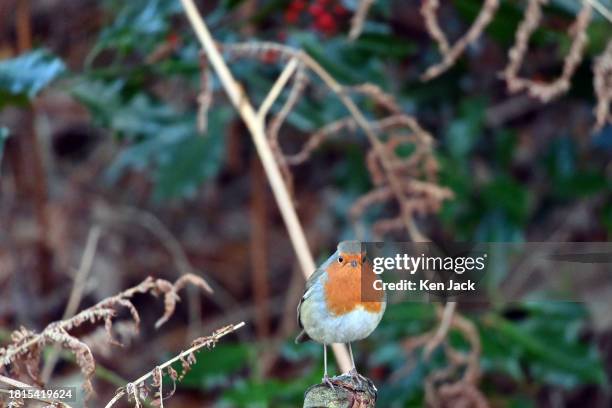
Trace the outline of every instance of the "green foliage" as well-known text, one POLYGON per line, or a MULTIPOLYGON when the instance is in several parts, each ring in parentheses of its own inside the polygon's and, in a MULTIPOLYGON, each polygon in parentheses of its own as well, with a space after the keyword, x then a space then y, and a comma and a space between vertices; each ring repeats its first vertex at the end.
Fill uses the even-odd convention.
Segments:
POLYGON ((194 195, 201 181, 214 176, 218 172, 224 151, 224 143, 223 124, 232 116, 228 109, 213 110, 209 114, 209 131, 207 135, 199 135, 195 127, 195 118, 191 115, 180 114, 168 106, 154 103, 142 96, 136 96, 120 113, 113 117, 111 128, 134 142, 131 146, 124 148, 107 172, 111 180, 115 180, 125 171, 129 169, 141 170, 149 166, 154 166, 156 185, 155 195, 159 198, 167 198, 185 195, 194 195))
POLYGON ((483 205, 488 208, 495 208, 501 211, 508 217, 510 222, 517 224, 521 224, 525 222, 529 210, 528 203, 528 192, 525 187, 509 177, 504 175, 500 175, 484 186, 480 192, 483 205))
POLYGON ((406 41, 392 34, 383 28, 382 30, 378 30, 364 31, 355 42, 354 46, 357 51, 379 56, 386 59, 388 58, 401 59, 415 54, 417 48, 415 44, 406 41))
POLYGON ((169 35, 180 36, 174 30, 173 16, 182 11, 180 2, 165 0, 127 2, 107 1, 106 6, 111 15, 115 15, 111 23, 101 31, 97 43, 88 58, 88 65, 103 51, 112 51, 113 61, 109 67, 90 69, 71 86, 71 93, 91 110, 96 123, 111 130, 125 145, 107 171, 107 178, 111 183, 117 180, 127 171, 150 171, 155 184, 154 199, 166 199, 188 197, 195 195, 201 183, 214 177, 219 171, 225 151, 225 126, 232 117, 232 110, 227 106, 211 110, 208 114, 208 130, 205 136, 198 134, 193 107, 181 108, 152 94, 148 88, 150 83, 176 76, 188 87, 196 84, 199 79, 198 51, 192 41, 170 40, 169 35), (154 64, 146 63, 146 57, 168 41, 177 41, 176 53, 170 57, 154 64))
POLYGON ((133 0, 128 2, 108 1, 109 9, 116 13, 111 23, 100 32, 99 39, 87 60, 92 61, 100 52, 106 49, 113 49, 117 51, 119 56, 124 56, 131 52, 138 50, 143 53, 152 51, 164 38, 170 30, 170 17, 182 11, 180 2, 169 0, 133 0))
POLYGON ((461 103, 458 114, 458 118, 451 123, 445 134, 445 144, 448 151, 451 156, 458 159, 464 159, 471 152, 475 145, 482 135, 486 103, 479 99, 467 99, 461 103))
MULTIPOLYGON (((511 45, 514 40, 514 34, 518 25, 522 18, 522 11, 516 2, 501 1, 497 13, 493 20, 486 29, 487 33, 506 47, 511 45)), ((473 22, 482 6, 482 1, 466 0, 454 0, 454 4, 458 11, 467 23, 473 22)))
POLYGON ((210 131, 204 136, 193 133, 188 137, 170 147, 167 152, 167 157, 160 161, 158 172, 156 194, 163 198, 195 195, 200 185, 204 181, 215 177, 219 171, 225 154, 225 124, 232 118, 232 112, 227 109, 214 109, 209 114, 209 121, 210 131))
MULTIPOLYGON (((365 155, 361 147, 353 145, 347 145, 344 149, 345 159, 334 167, 335 184, 343 187, 347 193, 353 192, 361 194, 367 192, 371 187, 370 175, 363 164, 365 160, 365 155)), ((346 204, 341 210, 342 211, 346 208, 346 204)))
POLYGON ((423 406, 423 383, 430 367, 420 356, 408 355, 402 347, 401 340, 420 335, 426 332, 435 326, 436 319, 434 309, 432 304, 414 302, 388 304, 383 320, 370 341, 377 345, 370 350, 369 367, 385 367, 389 370, 391 379, 383 384, 378 383, 379 393, 378 403, 382 406, 389 407, 410 407, 423 406))
POLYGON ((571 388, 581 384, 597 384, 602 385, 607 381, 602 361, 595 345, 587 343, 581 336, 587 312, 581 304, 575 303, 538 302, 524 305, 525 318, 517 321, 512 321, 497 315, 491 315, 484 319, 481 334, 483 341, 483 369, 488 370, 501 370, 519 381, 527 375, 543 384, 554 384, 565 387, 571 388))
POLYGON ((43 49, 37 49, 14 58, 0 61, 0 108, 7 103, 22 103, 32 99, 55 79, 67 70, 61 59, 55 56, 48 51, 43 49))
POLYGON ((125 82, 120 80, 109 83, 98 80, 90 81, 83 79, 76 82, 71 89, 73 95, 90 109, 96 122, 114 131, 117 137, 130 143, 118 155, 107 171, 108 180, 112 182, 118 180, 126 171, 152 169, 155 182, 155 198, 164 199, 193 196, 202 182, 214 177, 219 171, 225 153, 225 126, 234 113, 229 107, 220 107, 209 112, 207 133, 201 136, 196 129, 194 112, 182 113, 171 105, 155 100, 150 96, 141 92, 132 97, 126 94, 125 82))
POLYGON ((441 213, 441 218, 447 227, 456 234, 458 240, 479 241, 512 241, 520 239, 522 227, 527 223, 531 211, 529 193, 527 186, 517 181, 510 172, 515 151, 516 139, 513 133, 506 130, 494 135, 485 135, 486 130, 484 124, 486 103, 480 98, 465 98, 459 107, 457 116, 450 123, 444 133, 445 139, 439 157, 441 164, 441 183, 451 188, 455 194, 455 199, 445 203, 441 213), (487 168, 474 169, 473 165, 476 161, 488 164, 487 168), (475 177, 476 170, 483 173, 483 177, 475 177), (490 162, 486 160, 485 155, 492 155, 490 162))
POLYGON ((106 82, 98 80, 91 80, 83 77, 77 79, 70 89, 71 94, 91 111, 94 122, 102 126, 108 126, 113 120, 114 114, 120 111, 122 107, 121 92, 124 86, 125 81, 121 79, 117 79, 112 82, 106 82))
MULTIPOLYGON (((605 385, 607 381, 603 363, 595 345, 586 341, 583 335, 587 313, 583 305, 576 303, 535 302, 514 305, 522 314, 520 319, 511 320, 496 312, 490 313, 478 321, 482 349, 481 366, 485 374, 493 376, 505 375, 520 384, 532 381, 541 385, 555 385, 570 389, 583 384, 605 385)), ((425 362, 420 354, 407 356, 398 342, 393 340, 421 334, 434 326, 435 322, 432 305, 412 303, 389 304, 388 312, 374 335, 374 341, 378 346, 371 352, 370 367, 383 366, 390 369, 392 381, 379 385, 379 403, 383 406, 395 407, 422 406, 424 402, 422 385, 426 376, 437 368, 444 367, 446 363, 438 358, 441 353, 435 353, 430 362, 425 362)), ((449 341, 459 350, 468 348, 465 339, 452 330, 449 341)), ((513 398, 508 398, 507 403, 512 404, 513 398)), ((523 396, 528 400, 534 397, 523 396)))
MULTIPOLYGON (((247 344, 228 343, 224 344, 219 344, 213 349, 208 352, 198 354, 198 362, 193 365, 190 371, 178 385, 179 387, 199 389, 211 389, 217 387, 226 387, 231 380, 231 377, 236 375, 239 371, 245 367, 248 362, 249 348, 247 344)), ((180 372, 180 363, 174 368, 180 372)))
POLYGON ((242 380, 235 383, 231 389, 227 389, 223 394, 219 406, 224 407, 243 407, 247 408, 264 407, 273 407, 286 408, 299 406, 303 401, 303 393, 310 385, 320 382, 321 377, 305 376, 300 376, 283 381, 274 379, 269 379, 264 381, 250 380, 242 380))
POLYGON ((573 139, 569 137, 561 137, 553 141, 545 155, 545 162, 548 174, 553 181, 551 184, 551 193, 557 197, 564 198, 587 197, 598 193, 603 190, 612 188, 604 173, 598 169, 596 163, 592 163, 579 157, 580 153, 573 139))

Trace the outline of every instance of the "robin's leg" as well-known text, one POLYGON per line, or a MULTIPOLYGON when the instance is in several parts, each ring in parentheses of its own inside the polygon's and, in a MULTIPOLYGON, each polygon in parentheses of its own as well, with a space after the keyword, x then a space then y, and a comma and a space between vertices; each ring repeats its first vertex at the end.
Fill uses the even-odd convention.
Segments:
POLYGON ((349 372, 349 373, 352 377, 357 379, 358 377, 358 373, 356 367, 352 350, 351 344, 349 341, 348 345, 349 353, 351 361, 352 367, 349 372))
POLYGON ((348 345, 349 353, 352 365, 352 367, 351 371, 355 371, 356 373, 356 367, 352 350, 351 344, 349 341, 348 345))
POLYGON ((349 353, 351 359, 352 367, 349 373, 353 379, 359 383, 361 383, 366 378, 359 374, 356 368, 356 367, 352 350, 351 344, 349 341, 348 345, 349 353))
POLYGON ((335 387, 334 386, 328 375, 327 366, 327 345, 323 343, 324 351, 324 375, 322 381, 324 383, 333 389, 335 387))

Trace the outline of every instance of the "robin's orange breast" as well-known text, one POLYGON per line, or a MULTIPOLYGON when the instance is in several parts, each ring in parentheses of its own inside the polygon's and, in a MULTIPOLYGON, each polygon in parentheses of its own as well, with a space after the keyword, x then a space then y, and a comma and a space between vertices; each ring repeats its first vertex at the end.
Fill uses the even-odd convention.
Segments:
POLYGON ((351 264, 351 258, 345 256, 345 263, 332 263, 327 270, 328 278, 324 285, 325 303, 330 314, 338 316, 346 314, 358 308, 362 308, 367 311, 374 313, 379 313, 382 308, 382 303, 384 296, 384 292, 368 293, 366 297, 361 289, 368 290, 375 278, 373 271, 369 262, 362 263, 359 257, 356 267, 351 264))

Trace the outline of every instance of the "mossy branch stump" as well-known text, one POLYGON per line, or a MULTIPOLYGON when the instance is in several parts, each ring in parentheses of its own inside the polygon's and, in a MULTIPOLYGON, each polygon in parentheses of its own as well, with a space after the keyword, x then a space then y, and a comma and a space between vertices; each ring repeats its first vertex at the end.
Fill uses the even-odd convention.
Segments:
POLYGON ((348 374, 343 374, 330 379, 334 387, 333 389, 324 383, 313 385, 305 392, 305 396, 303 408, 376 408, 377 389, 372 381, 362 376, 357 380, 348 374))

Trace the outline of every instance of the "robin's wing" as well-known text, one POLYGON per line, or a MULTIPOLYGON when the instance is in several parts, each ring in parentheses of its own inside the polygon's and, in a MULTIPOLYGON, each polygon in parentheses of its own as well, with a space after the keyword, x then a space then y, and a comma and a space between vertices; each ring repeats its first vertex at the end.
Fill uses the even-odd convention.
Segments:
POLYGON ((319 279, 324 272, 324 268, 318 268, 307 280, 305 286, 305 291, 297 307, 297 321, 299 326, 302 330, 295 340, 296 343, 300 343, 309 340, 309 337, 303 329, 303 325, 301 321, 301 309, 302 303, 310 294, 310 290, 315 282, 319 279))
POLYGON ((326 271, 322 268, 317 268, 314 273, 313 272, 307 280, 305 286, 305 291, 303 297, 308 293, 308 291, 313 285, 321 276, 326 271))

